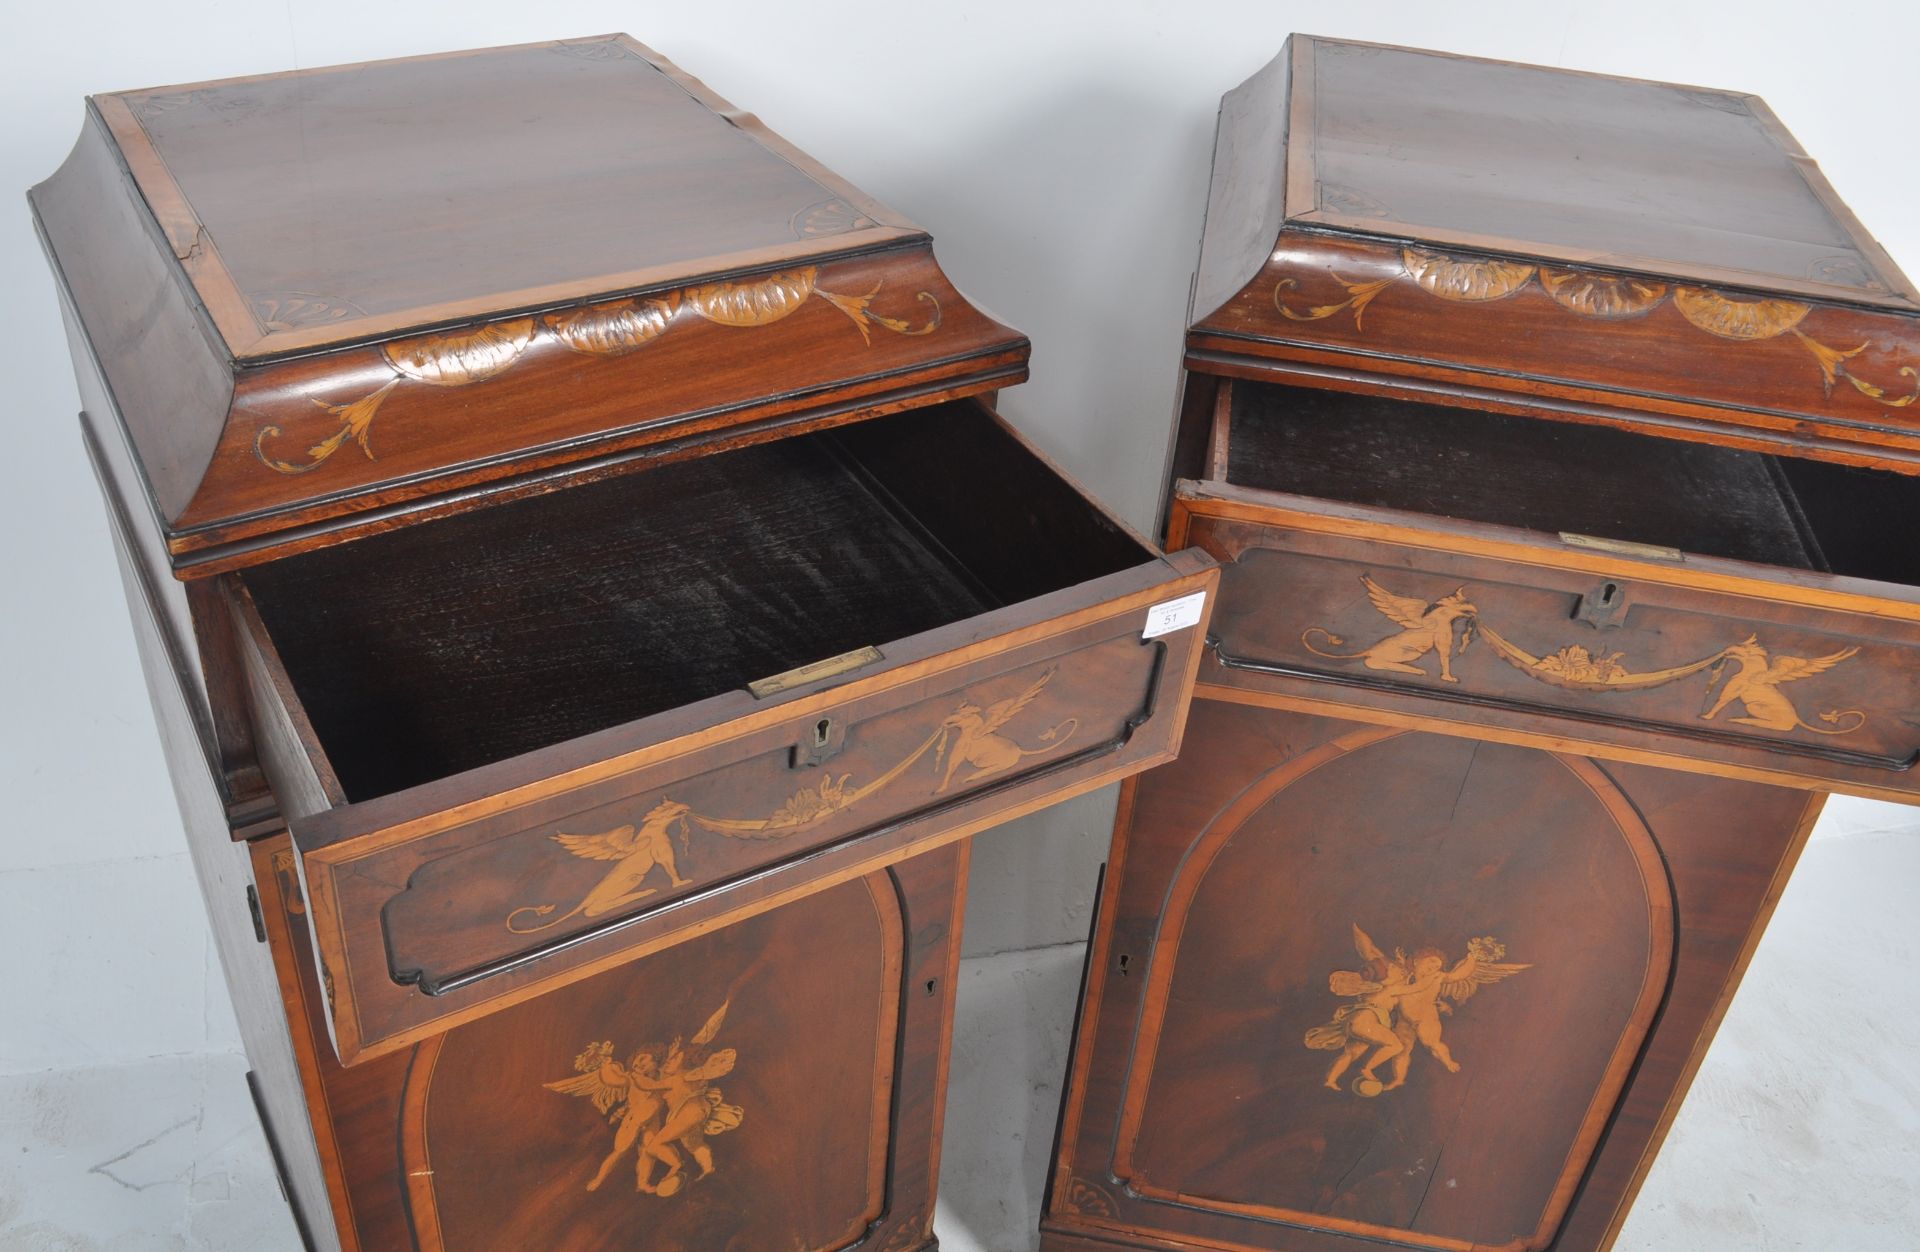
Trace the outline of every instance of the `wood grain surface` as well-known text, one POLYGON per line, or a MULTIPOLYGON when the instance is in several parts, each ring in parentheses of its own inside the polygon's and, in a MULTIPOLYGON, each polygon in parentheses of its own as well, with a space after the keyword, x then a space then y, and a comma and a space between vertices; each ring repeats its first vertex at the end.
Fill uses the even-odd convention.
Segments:
POLYGON ((1102 902, 1045 1227, 1048 1249, 1084 1246, 1058 1236, 1111 1239, 1116 1246, 1325 1250, 1391 1243, 1447 1249, 1592 1248, 1630 1192, 1662 1111, 1677 1100, 1821 801, 1792 791, 1199 699, 1181 760, 1128 785, 1102 902), (1444 1013, 1412 1012, 1421 970, 1437 972, 1444 1013))
POLYGON ((611 36, 95 96, 72 157, 30 196, 43 242, 115 401, 95 417, 130 443, 172 564, 201 577, 326 541, 334 531, 426 520, 563 465, 607 470, 691 441, 842 422, 1014 383, 1025 377, 1026 339, 975 310, 942 274, 925 235, 639 44, 611 36))
POLYGON ((610 1246, 834 1249, 863 1239, 911 1250, 928 1243, 966 858, 963 844, 863 878, 573 987, 547 1000, 433 1037, 416 1048, 345 1069, 326 1042, 325 988, 316 978, 304 927, 306 911, 287 840, 282 836, 253 844, 269 940, 291 1003, 318 1135, 333 1178, 346 1248, 597 1248, 610 1246), (575 1063, 605 1041, 619 1070, 639 1053, 663 1067, 677 1045, 699 1069, 724 1049, 734 1053, 729 1071, 702 1082, 739 1113, 737 1125, 706 1137, 715 1169, 703 1178, 692 1152, 680 1152, 685 1180, 662 1196, 663 1162, 650 1165, 651 1194, 639 1188, 638 1135, 614 1156, 627 1101, 623 1089, 606 1096, 575 1063), (727 1008, 711 1038, 694 1042, 723 1004, 727 1008))
POLYGON ((1829 790, 1914 802, 1920 568, 1905 537, 1920 500, 1920 331, 1912 288, 1763 103, 1750 95, 1301 36, 1223 102, 1170 454, 1165 536, 1222 560, 1222 585, 1183 758, 1125 787, 1088 972, 1041 1242, 1046 1251, 1334 1252, 1378 1246, 1599 1252, 1611 1245, 1829 790))
POLYGON ((1762 100, 1748 93, 1632 79, 1374 44, 1295 37, 1289 164, 1305 176, 1289 188, 1289 218, 1323 226, 1625 269, 1917 310, 1913 286, 1840 201, 1824 177, 1762 100))
POLYGON ((1496 728, 1546 732, 1601 752, 1648 751, 1692 768, 1720 766, 1736 774, 1884 797, 1911 797, 1920 745, 1909 716, 1920 700, 1911 658, 1920 641, 1913 588, 1759 567, 1596 551, 1551 536, 1462 524, 1397 510, 1335 508, 1310 497, 1205 490, 1175 501, 1181 536, 1224 560, 1223 597, 1202 682, 1255 695, 1315 694, 1367 708, 1396 708, 1457 722, 1468 735, 1496 728))
MULTIPOLYGON (((1222 377, 1263 377, 1515 411, 1552 420, 1612 424, 1679 437, 1920 474, 1920 435, 1911 408, 1920 398, 1920 311, 1911 285, 1758 96, 1297 35, 1273 62, 1223 101, 1205 230, 1186 339, 1188 369, 1222 377)), ((1183 407, 1175 448, 1195 447, 1202 404, 1183 407)))

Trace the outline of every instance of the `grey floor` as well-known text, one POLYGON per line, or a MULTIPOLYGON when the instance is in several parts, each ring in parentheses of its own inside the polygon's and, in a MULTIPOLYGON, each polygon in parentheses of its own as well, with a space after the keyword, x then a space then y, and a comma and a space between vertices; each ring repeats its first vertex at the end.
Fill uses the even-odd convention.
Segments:
MULTIPOLYGON (((1920 883, 1920 830, 1844 831, 1812 843, 1620 1241, 1625 1252, 1910 1252, 1920 1246, 1920 997, 1916 994, 1913 886, 1920 883)), ((242 1058, 221 1052, 113 1068, 60 1070, 0 1080, 0 1251, 17 1252, 281 1251, 298 1247, 244 1088, 242 1058)), ((1082 953, 1069 946, 980 958, 963 965, 938 1227, 946 1252, 1012 1252, 1032 1248, 1082 953)))

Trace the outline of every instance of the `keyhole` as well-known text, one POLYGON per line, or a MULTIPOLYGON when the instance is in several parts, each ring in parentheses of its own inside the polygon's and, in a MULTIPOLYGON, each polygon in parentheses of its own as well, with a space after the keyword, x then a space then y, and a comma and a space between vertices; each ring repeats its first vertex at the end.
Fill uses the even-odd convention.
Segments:
POLYGON ((1601 602, 1603 606, 1612 604, 1618 591, 1616 584, 1608 583, 1602 587, 1601 602))
POLYGON ((820 719, 814 729, 814 746, 819 747, 825 747, 828 743, 832 724, 830 719, 820 719))
POLYGON ((925 985, 925 992, 927 996, 931 997, 936 994, 937 980, 928 980, 925 985))
POLYGON ((1129 975, 1130 956, 1127 954, 1121 954, 1118 958, 1118 966, 1119 972, 1123 977, 1129 975))

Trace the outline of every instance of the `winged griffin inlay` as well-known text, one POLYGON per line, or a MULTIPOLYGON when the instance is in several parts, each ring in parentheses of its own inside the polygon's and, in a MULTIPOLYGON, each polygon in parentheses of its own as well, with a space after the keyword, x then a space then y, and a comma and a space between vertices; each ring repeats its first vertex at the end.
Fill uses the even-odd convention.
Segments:
POLYGON ((683 873, 693 826, 727 838, 761 840, 787 838, 857 804, 903 777, 926 755, 933 754, 932 794, 939 795, 1006 773, 1028 758, 1057 752, 1077 733, 1079 718, 1069 716, 1032 736, 1036 746, 1023 746, 1003 731, 1045 691, 1057 670, 1048 667, 1013 696, 986 703, 967 696, 909 753, 866 784, 854 785, 852 773, 826 774, 818 783, 800 789, 767 817, 746 819, 706 815, 675 799, 660 797, 639 819, 594 834, 554 833, 550 839, 575 858, 615 863, 578 903, 563 913, 552 903, 517 907, 506 916, 506 928, 517 935, 542 931, 577 917, 598 918, 656 894, 662 885, 675 890, 692 884, 683 873))
POLYGON ((1711 721, 1737 702, 1742 714, 1728 719, 1736 724, 1771 731, 1842 735, 1860 729, 1868 719, 1861 709, 1830 709, 1817 715, 1820 726, 1806 722, 1780 686, 1825 673, 1859 653, 1855 645, 1818 657, 1773 656, 1755 635, 1683 664, 1647 671, 1630 670, 1622 652, 1598 653, 1581 644, 1568 644, 1549 654, 1535 656, 1486 623, 1464 586, 1433 601, 1393 593, 1364 573, 1360 578, 1372 606, 1401 629, 1369 646, 1348 653, 1328 650, 1345 646, 1346 640, 1322 627, 1310 627, 1301 634, 1301 645, 1316 655, 1336 660, 1357 660, 1373 670, 1433 677, 1420 663, 1429 653, 1437 654, 1441 681, 1458 682, 1451 665, 1477 634, 1505 662, 1537 681, 1567 690, 1597 693, 1643 690, 1663 686, 1708 670, 1707 704, 1699 719, 1711 721))

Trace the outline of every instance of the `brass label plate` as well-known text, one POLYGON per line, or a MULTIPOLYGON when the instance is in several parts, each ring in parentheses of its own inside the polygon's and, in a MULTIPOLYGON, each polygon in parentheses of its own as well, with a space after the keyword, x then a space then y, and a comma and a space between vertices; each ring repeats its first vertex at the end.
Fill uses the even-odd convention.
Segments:
POLYGON ((876 648, 868 646, 798 667, 782 673, 750 682, 747 688, 756 699, 764 699, 811 683, 851 672, 883 660, 883 654, 876 648))
POLYGON ((1684 553, 1676 548, 1611 539, 1561 531, 1557 536, 1565 545, 1616 555, 1668 561, 1684 561, 1684 553))

